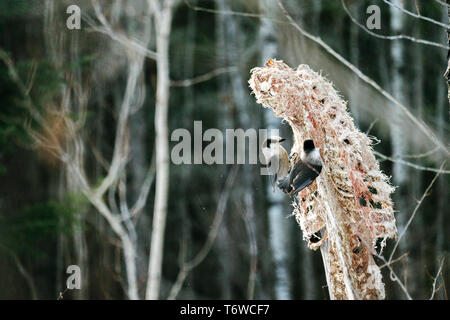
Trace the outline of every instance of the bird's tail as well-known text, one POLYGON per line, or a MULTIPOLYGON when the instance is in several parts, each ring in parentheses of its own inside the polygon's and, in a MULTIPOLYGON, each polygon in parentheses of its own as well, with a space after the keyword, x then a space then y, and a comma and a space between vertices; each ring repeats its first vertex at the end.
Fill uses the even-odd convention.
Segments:
POLYGON ((277 185, 279 189, 283 191, 285 193, 289 193, 291 188, 290 188, 289 184, 289 180, 288 177, 285 177, 277 181, 277 185))

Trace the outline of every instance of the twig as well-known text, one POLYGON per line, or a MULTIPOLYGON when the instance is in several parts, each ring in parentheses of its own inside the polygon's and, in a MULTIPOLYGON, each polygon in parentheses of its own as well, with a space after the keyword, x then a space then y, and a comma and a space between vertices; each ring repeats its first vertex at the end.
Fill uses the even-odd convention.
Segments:
POLYGON ((426 45, 438 47, 448 50, 450 50, 450 47, 435 42, 422 39, 418 39, 411 36, 402 34, 393 36, 383 35, 378 34, 368 29, 362 24, 355 19, 351 14, 349 10, 346 5, 344 0, 341 0, 342 5, 347 14, 351 20, 351 21, 357 25, 366 32, 371 35, 377 38, 388 40, 402 40, 402 39, 426 45))
POLYGON ((97 26, 89 16, 84 14, 82 16, 83 20, 92 28, 92 31, 102 33, 108 36, 113 40, 123 45, 127 48, 139 53, 151 59, 156 60, 157 58, 157 53, 153 51, 146 48, 146 45, 140 43, 135 40, 129 38, 121 33, 114 32, 111 26, 106 19, 103 14, 97 0, 92 2, 97 18, 101 22, 103 27, 97 26))
POLYGON ((190 79, 182 80, 170 81, 170 85, 174 87, 186 87, 190 86, 207 81, 221 74, 230 72, 234 72, 239 71, 237 67, 231 66, 233 67, 229 67, 219 68, 204 74, 190 79))
POLYGON ((374 119, 369 126, 369 127, 366 132, 366 136, 367 134, 368 136, 371 131, 373 127, 376 123, 377 121, 378 123, 378 119, 374 119))
POLYGON ((135 222, 136 222, 146 203, 150 189, 153 183, 155 175, 156 169, 156 163, 155 150, 153 150, 152 158, 151 163, 149 167, 144 181, 141 187, 140 192, 138 198, 132 208, 130 213, 135 222))
POLYGON ((16 254, 15 254, 11 252, 10 253, 12 256, 19 271, 25 279, 30 289, 32 298, 33 300, 37 300, 38 298, 35 284, 33 279, 29 272, 27 271, 16 254))
POLYGON ((450 170, 444 170, 428 167, 426 167, 419 165, 400 159, 393 158, 382 154, 374 150, 374 154, 381 158, 385 160, 389 160, 389 161, 398 163, 420 170, 426 171, 435 172, 442 174, 450 174, 450 170))
POLYGON ((103 168, 104 169, 107 171, 110 166, 109 162, 105 159, 98 149, 91 140, 91 139, 88 138, 87 141, 96 160, 103 168))
POLYGON ((418 15, 420 15, 420 10, 418 5, 417 0, 414 0, 415 4, 415 7, 418 15))
POLYGON ((201 11, 211 13, 218 13, 225 14, 238 15, 248 17, 260 18, 262 15, 260 14, 252 13, 238 12, 229 10, 225 11, 223 11, 212 9, 200 7, 193 5, 187 0, 184 0, 185 4, 191 9, 197 11, 201 11))
MULTIPOLYGON (((214 219, 207 238, 201 249, 191 261, 182 263, 175 283, 172 287, 168 297, 169 301, 176 298, 189 272, 197 266, 203 261, 210 251, 219 231, 226 208, 230 192, 235 180, 239 167, 240 166, 233 166, 230 173, 229 173, 222 193, 219 199, 214 219)), ((183 246, 183 250, 185 250, 183 246)))
POLYGON ((417 154, 403 155, 403 158, 423 158, 428 156, 436 152, 439 148, 437 147, 429 151, 423 153, 417 154))
MULTIPOLYGON (((404 254, 395 259, 394 259, 388 264, 390 265, 394 264, 394 263, 399 261, 403 259, 408 256, 408 253, 404 253, 404 254)), ((379 267, 380 269, 384 268, 388 266, 387 264, 384 264, 379 267)))
POLYGON ((125 95, 121 107, 117 125, 113 156, 112 158, 110 167, 106 176, 96 191, 96 197, 101 198, 106 191, 118 178, 125 165, 128 154, 127 141, 127 126, 129 118, 131 105, 138 78, 142 70, 142 60, 138 58, 138 61, 132 61, 130 67, 125 91, 125 95))
POLYGON ((27 82, 25 86, 26 88, 26 93, 28 96, 33 86, 36 73, 37 69, 37 65, 36 61, 33 61, 32 68, 31 68, 27 82))
MULTIPOLYGON (((394 255, 399 244, 399 243, 405 234, 419 209, 424 200, 428 195, 430 190, 434 183, 440 175, 439 171, 434 177, 428 186, 420 199, 417 204, 407 223, 402 231, 399 236, 389 257, 389 263, 391 263, 394 255)), ((444 163, 441 165, 440 170, 441 171, 445 164, 445 160, 444 163)))
POLYGON ((440 0, 433 0, 436 2, 444 6, 450 7, 450 5, 440 0))
MULTIPOLYGON (((383 267, 387 267, 389 269, 390 273, 390 277, 391 281, 396 282, 404 293, 408 300, 412 300, 412 298, 407 289, 405 285, 400 279, 395 272, 391 266, 391 264, 395 261, 389 260, 391 261, 387 261, 385 257, 380 254, 374 249, 372 247, 370 244, 368 244, 364 237, 360 237, 360 240, 371 254, 376 257, 380 259, 384 263, 383 267)), ((399 257, 396 261, 400 259, 402 257, 399 257)))
MULTIPOLYGON (((254 292, 256 276, 257 262, 257 246, 253 228, 252 227, 249 218, 246 213, 242 210, 240 210, 241 216, 244 222, 248 236, 249 240, 250 263, 249 274, 247 289, 247 300, 254 300, 254 292)), ((244 208, 243 204, 240 208, 244 208)))
POLYGON ((58 294, 57 300, 63 300, 64 298, 63 296, 68 290, 67 286, 66 289, 58 294))
POLYGON ((421 14, 416 14, 401 7, 395 4, 394 4, 388 0, 383 0, 385 3, 401 11, 406 14, 411 16, 415 18, 421 19, 429 22, 444 28, 448 30, 450 29, 450 26, 440 22, 428 17, 420 15, 421 14))
POLYGON ((445 257, 444 259, 443 257, 441 262, 437 273, 433 280, 432 289, 432 293, 429 299, 429 300, 433 300, 435 294, 439 289, 440 288, 436 289, 437 280, 442 271, 442 268, 444 263, 445 257))

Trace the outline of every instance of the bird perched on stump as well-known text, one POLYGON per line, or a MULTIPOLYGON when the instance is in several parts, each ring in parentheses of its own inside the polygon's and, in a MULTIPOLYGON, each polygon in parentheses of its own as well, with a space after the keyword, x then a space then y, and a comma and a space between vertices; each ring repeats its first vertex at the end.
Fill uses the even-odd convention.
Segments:
POLYGON ((264 156, 266 160, 266 165, 268 172, 271 176, 271 184, 274 190, 275 185, 279 180, 287 177, 289 170, 290 165, 289 161, 289 157, 287 151, 281 146, 281 142, 285 141, 285 139, 277 136, 271 136, 264 140, 262 144, 262 151, 264 156))
POLYGON ((294 159, 294 163, 293 163, 288 176, 278 181, 278 187, 284 192, 292 196, 293 195, 296 202, 299 202, 297 195, 300 191, 307 187, 315 180, 322 170, 322 163, 319 151, 315 146, 313 140, 309 139, 304 141, 303 146, 303 151, 301 157, 298 159, 294 159))

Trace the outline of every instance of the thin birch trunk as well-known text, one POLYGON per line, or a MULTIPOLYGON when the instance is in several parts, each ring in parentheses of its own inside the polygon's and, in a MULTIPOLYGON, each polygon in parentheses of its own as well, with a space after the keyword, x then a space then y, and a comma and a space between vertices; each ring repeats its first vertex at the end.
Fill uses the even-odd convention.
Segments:
MULTIPOLYGON (((403 104, 405 101, 405 86, 402 75, 401 69, 404 65, 404 54, 405 52, 403 42, 399 41, 392 41, 391 46, 392 70, 391 74, 392 84, 392 92, 403 104)), ((402 136, 402 132, 399 130, 398 121, 401 121, 401 114, 397 112, 391 122, 391 134, 393 158, 400 158, 405 152, 405 142, 402 136)), ((390 19, 391 28, 391 32, 395 34, 399 33, 403 31, 403 25, 404 17, 402 12, 391 6, 390 11, 391 21, 390 19)), ((399 163, 393 163, 393 181, 395 185, 400 186, 406 181, 407 177, 406 167, 399 163)), ((404 225, 403 218, 399 222, 399 228, 401 229, 404 225)), ((402 5, 400 0, 393 1, 398 5, 402 5)), ((399 205, 398 209, 402 210, 404 208, 399 205)))
MULTIPOLYGON (((266 191, 269 204, 267 211, 269 218, 269 228, 270 238, 269 238, 275 269, 274 271, 275 281, 274 285, 275 299, 284 300, 291 300, 289 272, 287 262, 289 246, 288 247, 289 225, 290 221, 285 218, 286 214, 284 203, 284 195, 276 188, 275 192, 269 183, 266 191)), ((277 57, 277 37, 276 32, 271 20, 264 18, 260 20, 259 39, 260 37, 261 64, 271 58, 277 57)), ((274 115, 272 111, 267 109, 264 115, 267 130, 280 129, 280 121, 274 115)), ((262 3, 262 8, 266 15, 270 16, 270 12, 276 8, 276 3, 271 0, 264 0, 262 3)), ((301 273, 307 272, 303 267, 301 273)))
POLYGON ((154 9, 156 28, 157 69, 157 81, 155 115, 155 134, 156 156, 156 187, 152 229, 151 244, 146 295, 146 299, 158 299, 162 274, 162 268, 164 237, 167 212, 169 185, 169 161, 168 138, 168 119, 169 97, 169 39, 172 20, 173 0, 164 1, 162 5, 159 1, 153 0, 149 0, 149 6, 154 9))
MULTIPOLYGON (((408 188, 407 184, 409 171, 406 166, 398 162, 394 162, 392 172, 392 181, 394 185, 398 187, 397 191, 394 195, 394 201, 396 205, 396 210, 400 212, 397 216, 399 233, 401 233, 408 219, 408 207, 405 198, 408 188)), ((400 41, 393 41, 391 44, 391 51, 390 53, 392 61, 391 74, 391 93, 402 103, 406 104, 406 94, 405 85, 403 77, 404 73, 402 70, 405 64, 405 53, 404 42, 400 41)), ((407 141, 404 137, 404 133, 401 129, 400 123, 402 120, 402 112, 397 108, 394 109, 391 121, 389 121, 392 152, 392 158, 396 159, 403 157, 407 148, 407 141)), ((390 5, 390 26, 392 34, 397 34, 403 32, 404 24, 404 16, 402 12, 394 7, 390 5)), ((402 251, 408 250, 408 241, 404 241, 399 245, 402 251)), ((392 3, 402 6, 402 0, 396 0, 392 3)))

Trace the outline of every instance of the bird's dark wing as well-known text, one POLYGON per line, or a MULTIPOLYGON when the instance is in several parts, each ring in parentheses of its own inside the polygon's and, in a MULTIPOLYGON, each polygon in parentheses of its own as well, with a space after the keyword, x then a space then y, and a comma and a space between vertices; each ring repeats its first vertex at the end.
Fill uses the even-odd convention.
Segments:
POLYGON ((295 165, 289 177, 290 183, 288 184, 294 188, 293 194, 296 194, 311 184, 316 178, 320 172, 321 167, 315 167, 309 166, 302 161, 298 161, 295 165))
POLYGON ((322 166, 311 165, 313 166, 311 166, 317 174, 318 175, 319 175, 322 169, 322 166))
POLYGON ((308 169, 307 165, 302 161, 299 159, 294 165, 292 169, 290 170, 289 175, 289 186, 292 186, 294 182, 294 181, 299 174, 306 169, 308 169))

